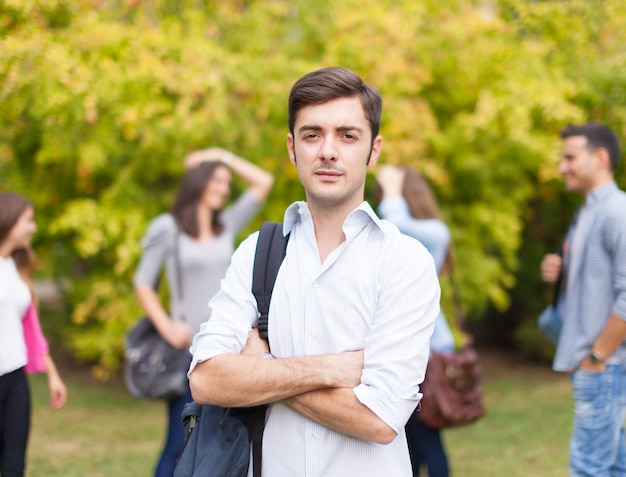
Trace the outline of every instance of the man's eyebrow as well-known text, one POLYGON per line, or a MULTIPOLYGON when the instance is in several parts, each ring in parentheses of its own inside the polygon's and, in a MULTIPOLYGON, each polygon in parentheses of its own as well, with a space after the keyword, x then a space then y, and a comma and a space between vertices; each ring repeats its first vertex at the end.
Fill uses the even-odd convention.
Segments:
POLYGON ((362 132, 364 130, 363 129, 357 126, 351 126, 347 125, 345 126, 341 126, 335 129, 339 132, 343 132, 352 131, 362 132))
MULTIPOLYGON (((353 131, 362 132, 363 129, 357 126, 343 125, 345 126, 340 126, 336 128, 336 132, 342 132, 353 131)), ((305 124, 298 128, 298 132, 313 131, 321 131, 322 127, 318 125, 307 125, 305 124)))
POLYGON ((298 132, 313 131, 320 131, 322 130, 321 126, 317 125, 309 125, 305 124, 298 128, 298 132))

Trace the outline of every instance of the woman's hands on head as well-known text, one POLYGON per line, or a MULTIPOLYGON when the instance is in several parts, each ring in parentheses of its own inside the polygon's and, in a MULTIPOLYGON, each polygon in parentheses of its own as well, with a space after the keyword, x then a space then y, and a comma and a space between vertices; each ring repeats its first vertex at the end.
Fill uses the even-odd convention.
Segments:
POLYGON ((217 147, 211 147, 209 148, 203 149, 191 152, 184 159, 184 164, 187 169, 192 169, 204 162, 218 162, 229 165, 235 155, 233 153, 225 149, 217 147))
POLYGON ((402 191, 404 180, 406 173, 404 169, 391 165, 384 165, 379 167, 376 178, 383 192, 383 198, 385 199, 402 196, 402 191))

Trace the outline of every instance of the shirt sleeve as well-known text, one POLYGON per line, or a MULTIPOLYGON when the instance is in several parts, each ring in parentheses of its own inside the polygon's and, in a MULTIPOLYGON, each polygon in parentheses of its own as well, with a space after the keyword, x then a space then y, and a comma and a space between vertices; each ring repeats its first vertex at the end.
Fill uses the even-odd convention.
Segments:
POLYGON ((408 237, 398 242, 393 241, 393 246, 386 246, 382 256, 378 287, 378 303, 372 325, 365 341, 364 368, 360 385, 354 389, 357 399, 369 408, 399 434, 422 397, 418 389, 424 378, 429 355, 429 343, 439 311, 440 288, 433 259, 424 247, 408 237))
POLYGON ((610 226, 607 234, 612 257, 612 261, 615 268, 613 275, 613 285, 615 292, 615 299, 612 308, 612 313, 626 321, 626 209, 622 206, 611 211, 614 215, 613 220, 610 221, 610 226))
POLYGON ((147 286, 154 287, 157 283, 162 268, 171 247, 172 239, 176 230, 176 225, 173 217, 169 214, 162 214, 154 219, 149 225, 146 233, 141 243, 143 249, 143 253, 139 262, 133 281, 134 286, 147 286))
POLYGON ((46 371, 44 358, 49 352, 49 346, 41 328, 40 323, 35 305, 31 302, 27 311, 22 320, 25 344, 26 344, 28 361, 25 370, 27 374, 36 373, 41 373, 46 371))
POLYGON ((189 371, 189 375, 198 363, 222 354, 239 354, 245 345, 252 329, 258 319, 258 313, 254 296, 252 292, 252 276, 254 253, 258 237, 257 231, 241 243, 234 253, 219 292, 212 298, 209 304, 212 310, 210 319, 201 325, 200 331, 195 335, 191 349, 193 358, 189 371))
POLYGON ((448 228, 443 221, 436 219, 418 219, 412 216, 405 199, 401 197, 386 199, 381 202, 379 206, 378 211, 382 218, 394 224, 403 233, 420 241, 427 249, 433 257, 438 271, 440 271, 444 263, 450 240, 450 233, 448 228))

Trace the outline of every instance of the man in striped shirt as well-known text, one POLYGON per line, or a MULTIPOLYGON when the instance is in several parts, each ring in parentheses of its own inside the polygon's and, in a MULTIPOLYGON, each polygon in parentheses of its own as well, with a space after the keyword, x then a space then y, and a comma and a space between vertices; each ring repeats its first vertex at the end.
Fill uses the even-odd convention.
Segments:
POLYGON ((620 157, 620 147, 617 137, 611 129, 600 123, 589 123, 582 125, 568 127, 561 132, 562 144, 562 155, 559 166, 567 191, 583 194, 585 200, 570 226, 563 249, 563 257, 553 254, 545 255, 541 265, 542 279, 552 284, 562 275, 560 292, 557 307, 562 319, 562 327, 553 364, 553 370, 570 373, 575 402, 574 429, 570 445, 570 477, 626 477, 626 444, 624 438, 624 419, 626 415, 626 279, 626 194, 619 190, 614 180, 614 172, 620 157))
POLYGON ((364 198, 366 172, 377 163, 382 147, 382 137, 378 135, 382 105, 380 94, 349 69, 335 67, 314 71, 297 81, 290 94, 287 145, 289 157, 304 188, 306 200, 293 203, 284 215, 283 232, 291 237, 273 291, 269 321, 269 339, 272 355, 254 329, 258 315, 251 291, 253 255, 258 234, 253 234, 236 250, 220 291, 211 301, 212 317, 194 338, 190 382, 195 401, 224 406, 248 406, 269 403, 263 443, 263 475, 270 477, 412 476, 404 428, 406 422, 420 400, 419 385, 423 380, 428 358, 430 338, 439 309, 440 290, 433 259, 419 242, 399 232, 395 226, 378 218, 364 198))

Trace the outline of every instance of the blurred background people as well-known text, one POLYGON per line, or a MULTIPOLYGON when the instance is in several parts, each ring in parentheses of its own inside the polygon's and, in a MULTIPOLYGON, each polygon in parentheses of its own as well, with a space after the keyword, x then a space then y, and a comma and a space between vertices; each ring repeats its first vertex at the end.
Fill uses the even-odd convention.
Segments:
MULTIPOLYGON (((142 243, 144 251, 135 274, 134 283, 136 294, 143 309, 163 338, 176 348, 189 347, 193 336, 210 317, 209 301, 219 289, 234 250, 235 237, 257 213, 269 194, 274 180, 273 175, 241 157, 221 148, 209 148, 190 153, 185 159, 185 166, 189 169, 180 184, 170 213, 164 213, 152 220, 142 243), (165 265, 170 301, 169 313, 161 301, 154 287, 165 265), (225 208, 231 192, 231 173, 235 173, 248 185, 248 189, 230 205, 225 208), (177 261, 180 266, 180 279, 176 275, 177 261), (177 289, 179 281, 182 290, 177 289)), ((172 477, 178 455, 182 447, 184 439, 181 415, 184 405, 192 399, 188 387, 186 393, 168 400, 168 427, 166 441, 155 472, 155 477, 172 477)))
POLYGON ((548 283, 554 283, 562 276, 557 307, 562 325, 553 362, 554 371, 569 373, 574 395, 574 425, 570 442, 569 475, 573 477, 605 477, 626 475, 626 432, 624 426, 626 405, 626 194, 618 188, 614 176, 621 154, 619 141, 614 131, 602 123, 589 123, 580 125, 570 125, 561 131, 562 149, 558 168, 568 192, 582 194, 584 202, 572 220, 563 247, 563 257, 556 254, 547 254, 541 262, 541 278, 548 283))
POLYGON ((59 409, 66 403, 67 390, 49 353, 48 344, 41 330, 37 314, 34 290, 31 276, 35 262, 35 256, 30 244, 31 237, 36 231, 33 204, 23 196, 12 193, 0 193, 0 474, 4 477, 19 477, 25 474, 25 457, 30 425, 31 400, 27 372, 47 372, 51 408, 59 409))
MULTIPOLYGON (((424 177, 412 169, 390 165, 383 165, 378 170, 375 194, 381 199, 378 208, 379 215, 397 226, 401 232, 418 240, 426 247, 434 259, 438 274, 442 273, 451 259, 450 231, 442 219, 438 204, 430 186, 424 177)), ((406 432, 414 477, 419 477, 422 465, 427 468, 429 477, 449 477, 449 468, 447 458, 439 430, 431 428, 421 422, 416 410, 407 423, 406 432)), ((442 311, 435 321, 435 327, 430 343, 431 351, 446 352, 454 352, 454 338, 442 311)))

